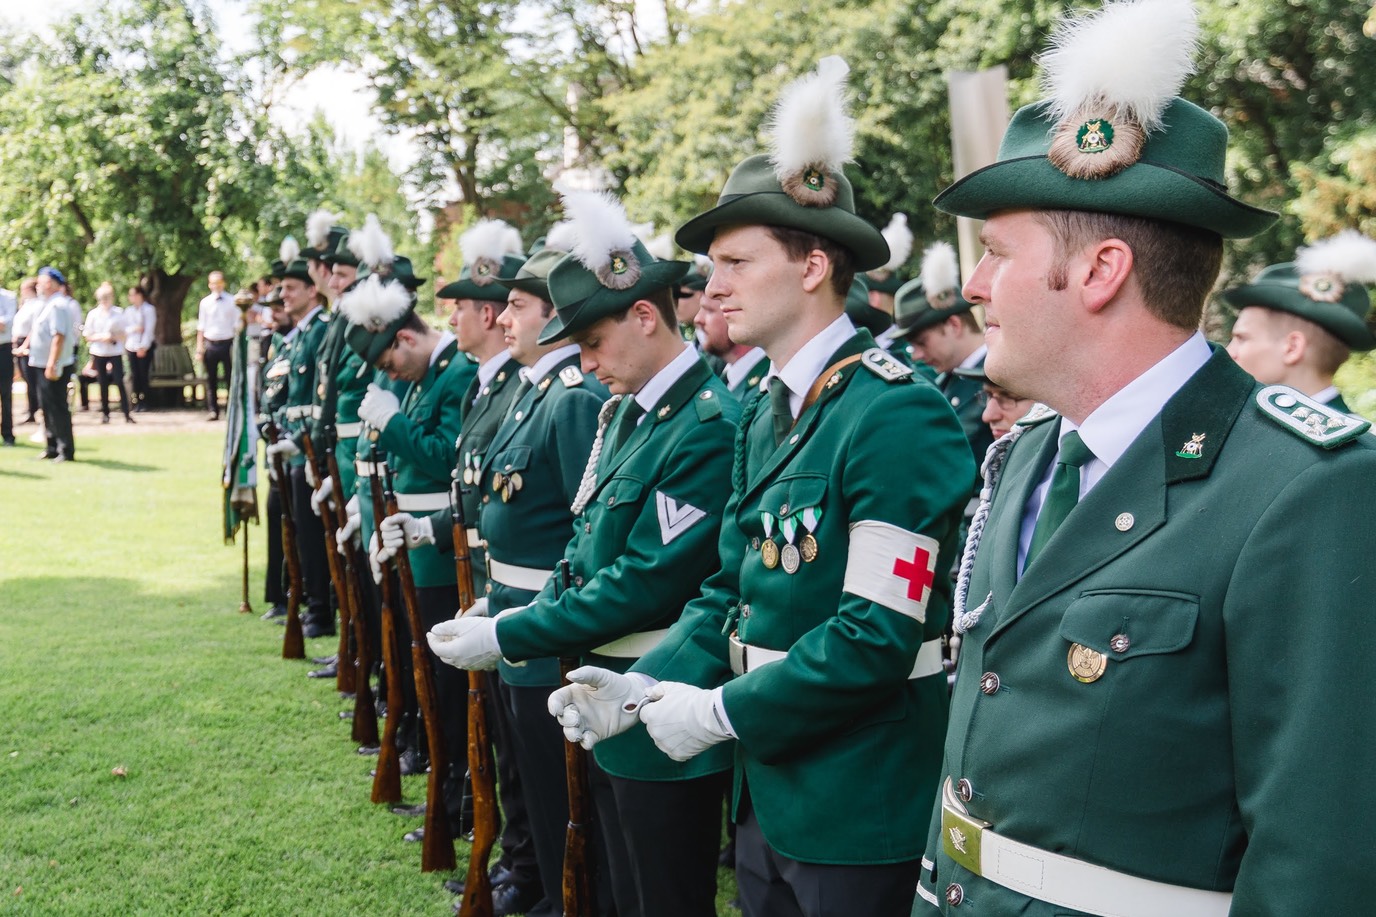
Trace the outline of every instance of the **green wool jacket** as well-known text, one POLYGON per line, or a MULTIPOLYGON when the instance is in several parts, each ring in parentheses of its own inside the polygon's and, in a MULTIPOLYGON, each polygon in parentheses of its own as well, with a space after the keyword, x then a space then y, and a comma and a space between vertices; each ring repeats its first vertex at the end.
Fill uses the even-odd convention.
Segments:
MULTIPOLYGON (((1017 841, 1113 870, 1177 886, 1234 892, 1231 913, 1242 915, 1369 914, 1376 888, 1368 852, 1376 802, 1376 751, 1365 716, 1374 701, 1370 673, 1376 657, 1371 522, 1376 516, 1376 442, 1362 422, 1331 413, 1337 435, 1324 448, 1299 429, 1313 412, 1278 385, 1263 389, 1217 349, 1070 514, 1019 580, 1015 571, 1023 507, 1056 452, 1059 423, 1030 424, 1007 454, 974 564, 967 605, 985 607, 961 645, 941 778, 969 782, 968 813, 1017 841), (1095 653, 1102 672, 1087 682, 1071 677, 1069 655, 1076 644, 1095 653)), ((937 810, 920 888, 951 914, 1058 916, 1078 911, 1036 901, 975 875, 951 859, 943 845, 937 810), (959 884, 965 901, 956 908, 945 904, 949 887, 959 884)), ((914 914, 935 910, 920 899, 914 914)))
POLYGON ((746 791, 770 847, 791 859, 822 864, 879 864, 917 859, 923 848, 946 720, 946 681, 942 674, 909 680, 921 644, 941 637, 949 616, 949 583, 937 572, 949 568, 959 520, 976 472, 959 424, 940 393, 889 358, 862 329, 832 355, 829 364, 864 354, 866 358, 826 372, 820 394, 776 448, 768 399, 759 395, 745 408, 718 550, 723 569, 708 580, 664 641, 633 667, 654 677, 709 687, 724 685, 723 704, 738 739, 736 755, 736 805, 746 791), (764 540, 783 548, 782 519, 798 519, 808 510, 822 510, 814 532, 817 554, 792 575, 765 562, 764 540), (862 522, 903 533, 935 550, 861 551, 851 558, 852 526, 862 522), (859 577, 866 585, 902 590, 923 604, 915 613, 851 592, 844 583, 848 564, 878 567, 885 574, 859 577), (787 652, 786 658, 732 678, 727 635, 734 630, 744 644, 787 652), (921 475, 895 474, 896 463, 921 455, 921 475), (764 512, 776 520, 766 534, 764 512))
MULTIPOLYGON (((308 416, 301 416, 299 412, 310 409, 315 396, 318 353, 332 320, 331 314, 323 309, 313 314, 303 325, 299 326, 291 342, 290 369, 286 384, 286 401, 276 413, 278 427, 300 445, 302 432, 308 429, 313 420, 308 416)), ((291 457, 289 465, 300 466, 306 462, 303 452, 291 457)))
MULTIPOLYGON (((361 520, 360 535, 362 546, 366 549, 372 536, 376 533, 375 520, 372 508, 372 495, 371 476, 365 466, 371 465, 372 448, 376 446, 380 462, 386 468, 388 457, 381 445, 379 431, 370 430, 354 440, 354 469, 352 491, 358 497, 361 520)), ((363 375, 369 383, 396 394, 400 401, 410 384, 402 380, 391 380, 384 371, 372 370, 363 375)))
MULTIPOLYGON (((977 461, 981 463, 994 438, 987 423, 982 420, 983 408, 980 402, 983 383, 978 380, 949 373, 944 373, 936 378, 936 385, 943 393, 957 414, 977 461)), ((983 358, 977 365, 983 366, 983 358)))
POLYGON ((291 350, 292 342, 280 333, 273 333, 267 357, 264 361, 261 370, 261 389, 262 393, 257 420, 262 433, 267 424, 273 422, 277 414, 286 404, 287 388, 287 380, 291 370, 291 350))
POLYGON ((316 372, 317 381, 313 405, 319 408, 318 415, 311 422, 311 435, 317 449, 322 451, 332 447, 339 465, 344 492, 353 492, 355 473, 354 467, 359 421, 357 409, 371 380, 372 372, 365 370, 359 375, 364 365, 362 360, 347 344, 348 320, 338 313, 331 322, 319 349, 316 372))
MULTIPOLYGON (((528 609, 501 619, 496 627, 500 646, 507 660, 581 655, 585 663, 625 672, 637 657, 624 651, 608 656, 597 649, 630 634, 661 633, 678 619, 685 605, 698 595, 702 582, 720 568, 716 548, 728 491, 722 484, 728 480, 741 407, 701 359, 665 392, 659 406, 647 414, 618 450, 604 441, 592 494, 583 513, 574 520, 574 535, 564 552, 578 586, 556 597, 551 581, 528 609)), ((686 763, 676 763, 657 749, 642 726, 598 744, 595 753, 600 767, 618 777, 641 780, 679 780, 730 769, 732 748, 725 743, 686 763)))
POLYGON ((756 357, 754 365, 750 368, 745 377, 734 387, 728 387, 730 392, 742 403, 750 399, 759 389, 760 384, 770 369, 771 364, 767 356, 761 353, 756 357))
MULTIPOLYGON (((572 505, 595 438, 598 413, 608 394, 604 386, 580 371, 577 353, 554 366, 515 401, 487 448, 479 472, 480 510, 478 526, 487 544, 489 561, 551 572, 561 558, 572 532, 572 505)), ((504 661, 499 666, 501 677, 512 685, 555 687, 560 681, 556 658, 545 658, 514 665, 504 661)), ((530 603, 540 590, 526 590, 492 580, 487 584, 491 614, 530 603)))
MULTIPOLYGON (((463 482, 462 495, 465 521, 470 530, 476 530, 480 519, 481 495, 477 475, 488 446, 511 405, 519 385, 519 362, 509 357, 499 368, 488 384, 480 389, 476 373, 464 395, 461 433, 456 442, 457 464, 453 473, 463 482)), ((430 516, 438 550, 452 554, 454 549, 452 513, 443 509, 430 516)), ((485 549, 470 536, 469 545, 476 596, 485 595, 487 582, 485 549)))
MULTIPOLYGON (((477 369, 451 340, 436 357, 421 380, 408 385, 400 395, 401 411, 389 420, 377 440, 380 449, 386 451, 401 511, 423 516, 448 503, 455 457, 454 445, 462 423, 463 394, 477 369), (408 508, 407 497, 434 505, 408 508)), ((452 553, 442 553, 432 544, 409 551, 416 586, 452 585, 457 581, 452 553)))

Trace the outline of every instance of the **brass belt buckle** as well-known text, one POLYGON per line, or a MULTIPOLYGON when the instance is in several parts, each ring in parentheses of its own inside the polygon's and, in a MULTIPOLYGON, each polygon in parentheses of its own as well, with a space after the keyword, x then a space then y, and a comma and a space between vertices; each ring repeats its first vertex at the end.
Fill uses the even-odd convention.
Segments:
POLYGON ((942 804, 942 842, 944 851, 950 858, 973 874, 982 876, 981 863, 981 843, 983 830, 993 826, 989 822, 974 818, 956 810, 948 804, 942 804))

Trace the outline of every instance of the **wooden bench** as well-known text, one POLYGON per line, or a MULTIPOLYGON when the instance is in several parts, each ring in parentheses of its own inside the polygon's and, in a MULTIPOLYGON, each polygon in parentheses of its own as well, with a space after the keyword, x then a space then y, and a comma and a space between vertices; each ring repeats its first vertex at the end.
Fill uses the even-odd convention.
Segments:
POLYGON ((184 406, 188 399, 193 407, 205 401, 206 377, 197 375, 189 350, 184 344, 159 344, 154 351, 149 382, 154 406, 184 406), (166 396, 160 393, 170 390, 166 396))

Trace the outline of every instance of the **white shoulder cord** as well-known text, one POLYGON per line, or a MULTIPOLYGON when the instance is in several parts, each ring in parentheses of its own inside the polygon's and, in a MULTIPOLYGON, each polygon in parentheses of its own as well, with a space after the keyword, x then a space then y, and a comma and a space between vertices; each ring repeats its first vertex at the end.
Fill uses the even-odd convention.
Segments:
POLYGON ((571 508, 572 515, 576 517, 583 512, 592 496, 596 486, 597 470, 604 442, 605 431, 618 406, 625 396, 620 394, 611 396, 599 410, 597 431, 586 466, 571 508))
POLYGON ((992 597, 992 593, 978 606, 971 611, 966 610, 970 580, 976 554, 989 513, 993 494, 1008 453, 1012 445, 1027 428, 1014 424, 1010 431, 989 447, 981 471, 984 481, 980 494, 980 502, 969 528, 962 556, 953 603, 953 629, 956 635, 963 634, 976 625, 992 597))

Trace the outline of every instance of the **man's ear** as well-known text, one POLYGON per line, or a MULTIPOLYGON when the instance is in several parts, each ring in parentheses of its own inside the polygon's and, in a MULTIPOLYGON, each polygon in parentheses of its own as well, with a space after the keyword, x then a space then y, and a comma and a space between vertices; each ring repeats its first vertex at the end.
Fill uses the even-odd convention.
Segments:
POLYGON ((1130 246, 1120 239, 1109 238, 1087 247, 1080 256, 1073 257, 1068 266, 1069 282, 1078 288, 1083 301, 1090 312, 1099 312, 1115 299, 1130 279, 1135 261, 1134 254, 1130 246))
POLYGON ((828 256, 819 249, 814 249, 807 254, 803 265, 802 284, 804 292, 810 294, 816 292, 824 283, 828 282, 833 266, 828 256))
POLYGON ((1304 359, 1307 352, 1307 338, 1302 331, 1296 329, 1290 331, 1285 335, 1281 355, 1282 362, 1287 366, 1291 367, 1299 365, 1304 359))
POLYGON ((634 319, 638 324, 643 334, 647 336, 653 333, 656 327, 662 323, 662 318, 657 307, 648 300, 641 299, 633 303, 631 307, 631 312, 634 319))

